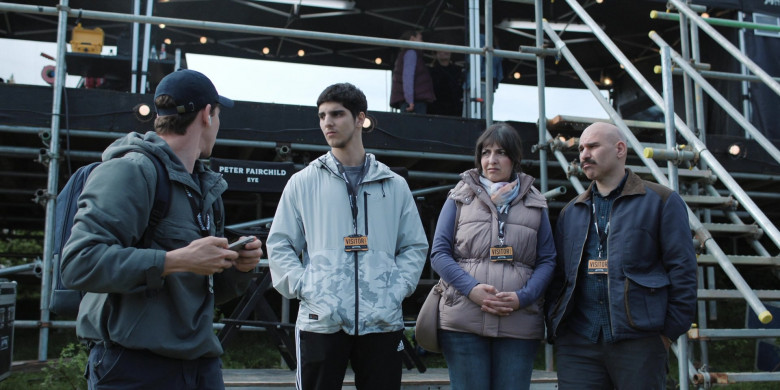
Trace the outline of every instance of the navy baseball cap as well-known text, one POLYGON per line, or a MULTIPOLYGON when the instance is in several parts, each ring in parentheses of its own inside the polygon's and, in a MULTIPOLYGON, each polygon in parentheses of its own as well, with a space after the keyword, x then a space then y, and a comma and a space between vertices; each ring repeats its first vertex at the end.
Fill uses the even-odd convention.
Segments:
POLYGON ((233 107, 234 103, 232 100, 218 94, 214 85, 204 74, 193 70, 185 69, 179 69, 179 70, 169 74, 163 78, 156 88, 155 96, 155 100, 162 95, 169 95, 174 101, 176 105, 175 107, 162 108, 156 107, 158 116, 163 116, 196 112, 200 110, 209 104, 219 103, 221 105, 227 107, 233 107))

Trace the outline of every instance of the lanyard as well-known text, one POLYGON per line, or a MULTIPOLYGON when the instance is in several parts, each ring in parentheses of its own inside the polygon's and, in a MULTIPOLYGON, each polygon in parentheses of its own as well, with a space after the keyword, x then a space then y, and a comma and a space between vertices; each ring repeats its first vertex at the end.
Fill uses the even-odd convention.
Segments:
POLYGON ((209 232, 210 232, 211 216, 207 214, 204 222, 203 214, 194 197, 190 191, 189 188, 185 187, 185 192, 189 201, 191 207, 192 213, 195 219, 198 224, 202 236, 208 236, 209 232))
POLYGON ((596 206, 594 201, 592 205, 594 225, 595 225, 596 232, 599 238, 598 255, 599 259, 603 258, 603 249, 606 243, 607 239, 609 233, 610 221, 607 221, 605 228, 602 233, 599 228, 598 219, 596 213, 596 206))
MULTIPOLYGON (((349 178, 343 166, 337 158, 331 154, 339 172, 343 179, 344 179, 348 195, 352 215, 354 232, 357 234, 357 218, 358 212, 357 199, 357 195, 353 187, 349 182, 349 178)), ((361 181, 366 171, 366 168, 369 163, 368 159, 364 155, 364 163, 360 173, 361 181)))
POLYGON ((500 245, 504 245, 504 227, 508 216, 509 204, 505 204, 507 205, 500 206, 498 210, 498 236, 500 245))

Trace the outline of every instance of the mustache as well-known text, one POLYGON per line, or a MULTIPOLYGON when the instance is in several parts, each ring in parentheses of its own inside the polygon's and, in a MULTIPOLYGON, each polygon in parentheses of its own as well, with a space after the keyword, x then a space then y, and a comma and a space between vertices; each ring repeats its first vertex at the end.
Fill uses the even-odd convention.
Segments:
POLYGON ((597 164, 595 160, 588 158, 590 159, 581 160, 581 163, 588 163, 594 165, 596 165, 597 164))

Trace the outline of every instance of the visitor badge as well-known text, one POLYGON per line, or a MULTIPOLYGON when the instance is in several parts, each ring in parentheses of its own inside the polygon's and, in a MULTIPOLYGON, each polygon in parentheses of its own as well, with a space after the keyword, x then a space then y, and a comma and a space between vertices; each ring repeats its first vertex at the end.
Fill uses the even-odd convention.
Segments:
POLYGON ((513 261, 513 247, 506 245, 500 245, 498 246, 494 246, 490 248, 490 260, 494 262, 499 261, 513 261))
POLYGON ((594 275, 597 274, 608 274, 608 259, 599 259, 597 260, 588 260, 588 274, 594 275))
POLYGON ((366 235, 350 235, 344 237, 344 242, 345 252, 368 251, 368 243, 366 235))

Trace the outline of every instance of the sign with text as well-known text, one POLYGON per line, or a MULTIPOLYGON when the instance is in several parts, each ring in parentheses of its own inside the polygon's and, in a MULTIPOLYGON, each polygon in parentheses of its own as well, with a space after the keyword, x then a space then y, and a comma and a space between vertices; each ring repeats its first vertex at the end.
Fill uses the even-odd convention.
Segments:
POLYGON ((282 192, 287 182, 294 172, 294 166, 292 162, 268 162, 211 158, 211 169, 216 172, 222 174, 228 184, 228 190, 250 192, 263 193, 282 192))

